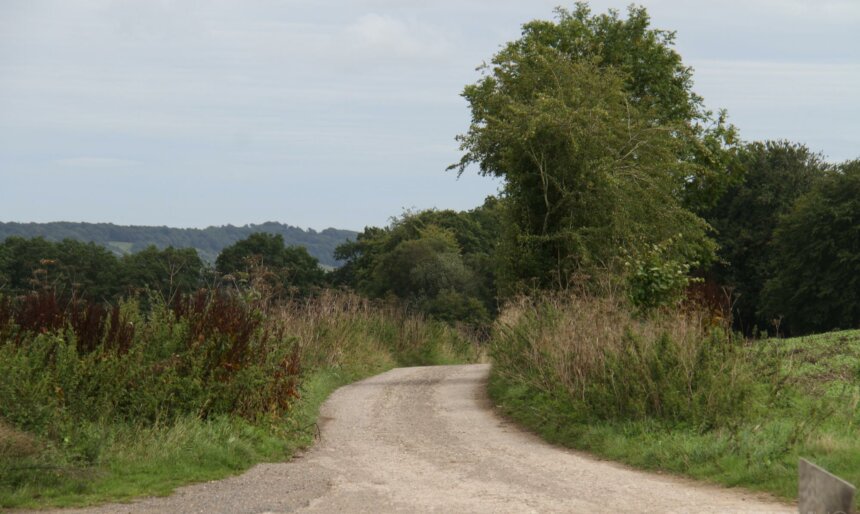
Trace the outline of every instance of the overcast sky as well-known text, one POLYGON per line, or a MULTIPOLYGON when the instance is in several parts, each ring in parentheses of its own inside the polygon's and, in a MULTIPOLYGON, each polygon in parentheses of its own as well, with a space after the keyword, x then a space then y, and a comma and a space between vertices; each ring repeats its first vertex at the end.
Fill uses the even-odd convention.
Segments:
MULTIPOLYGON (((550 18, 558 0, 279 0, 204 1, 0 0, 0 221, 81 221, 189 227, 279 221, 303 227, 361 229, 367 225, 382 225, 405 208, 473 208, 499 185, 472 172, 459 179, 444 168, 460 158, 454 136, 468 128, 469 114, 461 88, 479 77, 475 69, 505 42, 517 38, 521 24, 534 18, 550 18)), ((860 156, 860 0, 653 0, 645 3, 655 27, 678 31, 677 48, 687 64, 695 68, 695 89, 711 108, 726 108, 745 140, 782 138, 805 143, 834 162, 860 156)), ((625 8, 627 1, 593 1, 592 9, 625 8)))

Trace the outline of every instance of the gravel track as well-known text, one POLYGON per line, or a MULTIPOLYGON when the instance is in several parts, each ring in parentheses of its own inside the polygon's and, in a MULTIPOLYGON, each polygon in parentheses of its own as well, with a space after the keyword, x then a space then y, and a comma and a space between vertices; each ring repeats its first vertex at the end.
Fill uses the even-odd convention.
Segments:
POLYGON ((243 513, 306 512, 310 513, 447 512, 716 513, 789 513, 796 509, 757 494, 719 488, 679 478, 637 471, 576 452, 552 446, 510 424, 494 413, 485 391, 488 365, 399 368, 337 390, 321 408, 322 441, 311 450, 287 463, 257 465, 244 474, 223 480, 183 487, 167 498, 148 498, 128 504, 112 504, 90 509, 54 511, 64 513, 243 513))

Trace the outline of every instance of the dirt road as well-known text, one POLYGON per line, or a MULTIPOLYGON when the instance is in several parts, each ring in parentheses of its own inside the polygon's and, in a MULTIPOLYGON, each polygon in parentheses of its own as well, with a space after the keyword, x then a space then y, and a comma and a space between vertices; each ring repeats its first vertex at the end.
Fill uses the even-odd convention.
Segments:
POLYGON ((671 477, 641 472, 548 445, 495 416, 484 391, 488 365, 400 368, 337 390, 322 408, 322 441, 305 455, 288 463, 259 465, 243 475, 229 479, 181 488, 172 496, 73 512, 104 513, 111 512, 257 513, 294 511, 327 513, 382 512, 580 512, 738 513, 795 512, 792 507, 736 490, 726 490, 671 477))

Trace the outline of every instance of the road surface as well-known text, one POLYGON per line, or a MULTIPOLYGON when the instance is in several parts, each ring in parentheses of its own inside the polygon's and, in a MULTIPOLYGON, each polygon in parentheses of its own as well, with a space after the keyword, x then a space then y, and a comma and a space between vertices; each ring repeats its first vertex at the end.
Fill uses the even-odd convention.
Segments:
POLYGON ((642 472, 547 444, 497 416, 485 394, 488 365, 399 368, 337 390, 324 405, 321 412, 321 443, 288 463, 258 465, 242 475, 223 480, 180 488, 170 497, 145 499, 129 504, 114 504, 92 509, 59 511, 95 513, 265 513, 288 512, 326 513, 433 512, 456 513, 460 512, 699 513, 789 513, 797 509, 755 494, 705 485, 679 478, 642 472))

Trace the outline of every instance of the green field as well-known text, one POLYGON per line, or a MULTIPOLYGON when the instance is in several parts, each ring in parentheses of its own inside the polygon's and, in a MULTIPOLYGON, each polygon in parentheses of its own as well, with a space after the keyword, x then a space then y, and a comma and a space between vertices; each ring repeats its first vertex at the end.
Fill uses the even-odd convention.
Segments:
POLYGON ((132 253, 133 243, 129 242, 115 241, 108 241, 105 245, 108 249, 115 250, 119 252, 124 255, 132 253))

